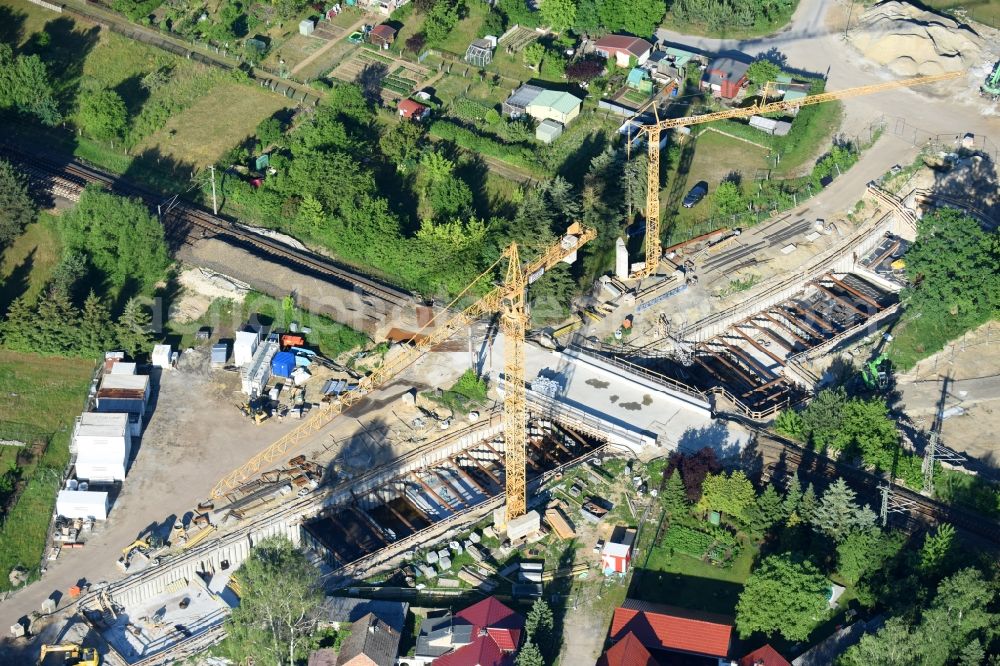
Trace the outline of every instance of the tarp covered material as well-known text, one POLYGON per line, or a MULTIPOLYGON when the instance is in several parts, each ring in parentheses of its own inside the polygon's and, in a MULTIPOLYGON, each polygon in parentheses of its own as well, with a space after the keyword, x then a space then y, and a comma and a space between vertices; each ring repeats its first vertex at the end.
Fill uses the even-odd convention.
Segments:
POLYGON ((107 520, 109 501, 107 492, 100 492, 69 490, 61 490, 57 496, 56 513, 67 518, 79 518, 83 519, 92 518, 98 520, 107 520))
POLYGON ((276 376, 284 378, 289 378, 296 366, 295 355, 290 352, 277 352, 271 360, 271 373, 276 376))
POLYGON ((104 376, 100 385, 99 391, 121 390, 132 391, 141 391, 144 398, 148 398, 150 389, 150 377, 147 375, 120 375, 113 374, 104 376))

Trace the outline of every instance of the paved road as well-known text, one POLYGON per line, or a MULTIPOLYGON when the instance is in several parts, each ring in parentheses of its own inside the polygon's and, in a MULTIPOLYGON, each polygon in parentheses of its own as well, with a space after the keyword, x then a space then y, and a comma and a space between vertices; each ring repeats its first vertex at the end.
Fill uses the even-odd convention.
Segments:
MULTIPOLYGON (((687 36, 663 29, 656 31, 659 40, 711 53, 737 51, 753 56, 769 52, 785 57, 789 69, 828 75, 828 90, 834 90, 877 83, 898 78, 883 68, 865 60, 845 42, 843 31, 845 9, 834 0, 802 0, 788 27, 770 36, 746 40, 724 40, 687 36)), ((883 115, 903 117, 909 123, 931 134, 958 134, 969 132, 990 138, 994 146, 1000 145, 1000 107, 986 105, 976 92, 981 82, 970 77, 937 84, 931 88, 933 96, 904 89, 844 100, 847 116, 843 131, 850 135, 858 134, 871 122, 883 115)), ((858 20, 856 12, 851 25, 858 20)))

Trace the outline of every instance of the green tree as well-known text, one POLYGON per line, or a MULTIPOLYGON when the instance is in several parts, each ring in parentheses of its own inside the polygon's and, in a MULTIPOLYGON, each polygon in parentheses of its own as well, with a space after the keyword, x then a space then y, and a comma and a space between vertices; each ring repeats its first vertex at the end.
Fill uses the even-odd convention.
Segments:
POLYGON ((554 32, 561 32, 573 26, 576 16, 576 11, 577 7, 574 0, 545 0, 541 5, 540 12, 543 20, 554 32))
POLYGON ((774 424, 774 428, 776 432, 789 438, 798 441, 804 441, 806 437, 805 425, 801 416, 798 412, 792 409, 787 409, 780 412, 776 418, 774 424))
POLYGON ((94 358, 101 357, 104 352, 114 348, 117 341, 110 311, 108 307, 92 290, 84 302, 81 314, 79 331, 77 336, 79 353, 94 358))
POLYGON ((519 650, 515 658, 515 666, 544 666, 545 662, 539 649, 535 644, 528 640, 519 650))
POLYGON ((703 493, 698 505, 699 509, 720 511, 742 522, 746 517, 746 511, 755 502, 756 494, 752 484, 743 472, 738 470, 728 476, 724 474, 711 474, 705 478, 702 488, 703 493))
POLYGON ((785 517, 789 517, 798 510, 803 494, 802 488, 797 476, 794 476, 789 479, 783 500, 783 509, 785 517))
POLYGON ((919 663, 919 655, 913 640, 912 629, 908 622, 899 616, 888 619, 883 627, 876 633, 865 633, 858 644, 848 649, 838 662, 842 666, 910 666, 919 663))
POLYGON ((28 192, 26 181, 23 174, 6 161, 0 159, 0 250, 9 243, 23 231, 24 227, 35 219, 36 213, 36 207, 28 192))
POLYGON ((77 116, 77 121, 84 132, 93 137, 102 140, 115 140, 123 137, 127 126, 127 111, 123 100, 116 92, 106 89, 99 89, 85 92, 81 94, 77 116))
POLYGON ((44 64, 37 55, 18 55, 15 59, 11 46, 0 42, 0 108, 12 108, 35 116, 44 123, 51 126, 59 123, 62 119, 55 100, 53 87, 44 64))
POLYGON ((68 249, 86 253, 94 267, 98 269, 110 284, 110 297, 115 298, 123 291, 130 295, 150 288, 161 279, 169 262, 163 228, 140 200, 121 197, 88 186, 74 208, 59 219, 63 230, 63 239, 68 249))
POLYGON ((689 505, 684 485, 681 476, 681 472, 675 469, 665 481, 660 497, 662 505, 669 515, 673 518, 679 517, 688 511, 689 505))
POLYGON ((781 73, 781 68, 776 64, 771 61, 764 58, 758 58, 752 63, 747 71, 747 77, 749 81, 759 87, 763 87, 768 82, 776 82, 777 78, 781 73))
POLYGON ((824 493, 810 521, 815 530, 826 534, 832 538, 838 543, 842 543, 852 532, 872 528, 875 522, 875 515, 869 508, 860 506, 855 502, 856 494, 846 483, 843 479, 837 479, 824 493))
POLYGON ((943 569, 952 553, 955 531, 954 527, 948 523, 941 523, 933 534, 927 532, 920 553, 920 568, 923 574, 937 574, 943 569))
POLYGON ((779 633, 788 641, 802 641, 807 639, 811 631, 827 613, 827 596, 829 584, 820 571, 811 562, 795 560, 790 554, 767 556, 748 577, 736 607, 736 626, 741 638, 748 638, 755 630, 770 635, 779 633))
POLYGON ((820 391, 802 414, 803 425, 812 445, 818 448, 828 448, 835 445, 843 422, 843 412, 847 403, 846 392, 841 388, 820 391))
POLYGON ((865 577, 882 569, 886 562, 896 555, 903 545, 902 535, 898 533, 886 534, 875 528, 871 528, 850 533, 837 547, 837 568, 839 573, 850 585, 855 586, 865 577))
POLYGON ((384 133, 380 139, 379 144, 381 153, 396 166, 397 170, 404 173, 414 168, 416 160, 421 153, 425 139, 424 128, 420 123, 404 122, 396 125, 384 133))
POLYGON ((763 535, 786 516, 781 497, 770 483, 761 494, 756 498, 756 502, 750 505, 746 511, 748 528, 753 534, 763 535))
POLYGON ((326 219, 322 204, 309 194, 305 194, 301 202, 296 217, 296 222, 300 228, 308 233, 314 234, 323 228, 326 219))
POLYGON ((424 31, 428 44, 436 46, 441 44, 449 35, 458 23, 461 13, 461 4, 452 0, 437 0, 431 10, 427 15, 424 24, 424 31))
POLYGON ((533 69, 538 67, 545 55, 545 47, 541 44, 537 42, 533 42, 525 47, 522 51, 522 57, 524 62, 528 67, 533 69))
POLYGON ((75 352, 80 320, 79 311, 75 309, 67 294, 49 289, 39 301, 37 305, 36 322, 31 335, 34 339, 34 345, 39 352, 51 354, 65 354, 75 352))
POLYGON ((263 150, 267 150, 270 146, 283 146, 285 141, 284 131, 281 123, 277 118, 269 117, 261 121, 256 128, 256 135, 260 143, 263 150))
POLYGON ((735 183, 731 181, 723 181, 717 188, 713 195, 713 199, 719 212, 724 215, 733 215, 741 213, 746 210, 746 200, 744 195, 739 186, 735 183))
POLYGON ((151 319, 150 315, 137 299, 132 298, 127 302, 119 319, 116 328, 117 339, 120 347, 132 356, 151 350, 152 335, 150 328, 151 319))
POLYGON ((538 637, 546 637, 552 629, 554 624, 554 620, 552 611, 548 604, 542 599, 537 599, 533 604, 525 619, 525 632, 537 643, 541 643, 538 637))
POLYGON ((804 491, 798 504, 797 513, 801 520, 807 522, 811 521, 818 507, 818 500, 813 486, 810 482, 804 491))
POLYGON ((226 621, 227 637, 223 647, 229 657, 242 663, 246 656, 252 656, 255 662, 278 666, 295 664, 304 659, 308 648, 308 638, 317 625, 316 612, 323 599, 319 573, 288 540, 280 538, 270 538, 261 542, 251 550, 250 556, 236 572, 242 591, 240 602, 226 621))
POLYGON ((661 23, 666 12, 666 3, 662 0, 618 0, 622 10, 619 19, 623 30, 632 34, 648 37, 654 33, 661 23))
POLYGON ((899 438, 894 421, 889 416, 888 407, 883 399, 866 401, 854 398, 844 406, 841 426, 835 438, 835 446, 843 451, 850 453, 857 452, 861 454, 865 462, 880 471, 891 471, 893 465, 899 438))

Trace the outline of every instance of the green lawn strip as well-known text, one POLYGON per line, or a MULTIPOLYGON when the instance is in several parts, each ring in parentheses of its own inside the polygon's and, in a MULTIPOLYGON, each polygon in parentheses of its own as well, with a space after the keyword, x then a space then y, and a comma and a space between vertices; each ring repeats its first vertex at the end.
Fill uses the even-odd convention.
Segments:
POLYGON ((0 351, 0 391, 6 398, 0 404, 0 437, 36 441, 40 438, 49 441, 44 454, 25 471, 26 487, 0 528, 0 590, 11 589, 6 573, 15 566, 24 566, 36 579, 56 496, 65 466, 69 460, 69 442, 73 420, 83 408, 94 366, 92 361, 39 356, 0 351))

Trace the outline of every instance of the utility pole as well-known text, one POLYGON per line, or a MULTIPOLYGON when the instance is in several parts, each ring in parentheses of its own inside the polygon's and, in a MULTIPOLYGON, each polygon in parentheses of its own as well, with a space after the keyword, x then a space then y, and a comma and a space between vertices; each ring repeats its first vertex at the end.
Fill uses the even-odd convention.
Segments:
POLYGON ((214 215, 218 215, 217 206, 215 178, 214 176, 215 172, 214 165, 210 165, 212 184, 213 213, 214 215))

